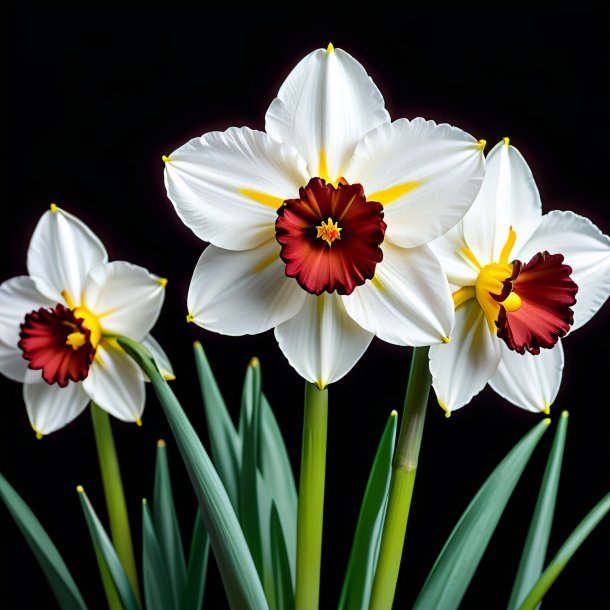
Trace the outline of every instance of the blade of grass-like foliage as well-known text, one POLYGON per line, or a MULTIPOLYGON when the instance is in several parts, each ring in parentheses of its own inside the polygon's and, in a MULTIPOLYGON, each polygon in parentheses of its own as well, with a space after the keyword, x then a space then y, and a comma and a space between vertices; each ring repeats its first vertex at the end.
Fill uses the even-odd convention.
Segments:
POLYGON ((201 344, 197 340, 194 344, 194 353, 198 377, 201 389, 210 442, 211 452, 215 467, 224 485, 233 507, 237 512, 238 508, 238 496, 241 450, 241 443, 201 344))
POLYGON ((207 531, 203 522, 201 510, 197 508, 191 543, 188 566, 187 577, 181 606, 182 610, 200 610, 202 606, 202 602, 205 590, 209 552, 209 539, 207 531))
POLYGON ((518 610, 533 610, 540 602, 547 591, 565 567, 568 562, 582 543, 610 510, 610 492, 593 508, 567 539, 523 602, 518 610))
POLYGON ((111 576, 113 582, 122 604, 125 610, 138 610, 138 604, 126 573, 119 560, 115 550, 109 538, 86 495, 82 486, 78 486, 79 497, 91 539, 99 561, 101 560, 111 576))
POLYGON ((339 604, 339 610, 365 610, 369 608, 370 595, 377 562, 390 479, 397 422, 397 411, 392 411, 384 430, 377 450, 364 494, 339 604))
POLYGON ((266 397, 262 393, 261 408, 262 442, 260 449, 260 468, 263 479, 276 507, 281 526, 289 562, 292 582, 294 587, 296 564, 296 532, 297 510, 297 494, 293 471, 286 447, 275 417, 266 397))
POLYGON ((162 557, 169 575, 174 607, 179 607, 186 579, 186 566, 180 530, 175 510, 169 470, 166 443, 161 439, 157 445, 154 487, 154 502, 152 508, 154 526, 162 557))
POLYGON ((516 610, 540 577, 543 570, 554 513, 567 431, 568 411, 563 411, 561 416, 547 463, 539 494, 512 591, 508 606, 508 610, 516 610))
POLYGON ((446 542, 435 563, 414 606, 414 610, 422 610, 432 608, 436 610, 453 610, 457 609, 477 567, 508 501, 535 447, 550 423, 550 419, 545 419, 533 428, 508 454, 490 475, 468 506, 446 542))
POLYGON ((119 337, 118 342, 150 378, 171 428, 182 456, 203 512, 203 517, 229 602, 231 608, 235 610, 249 609, 268 609, 261 584, 249 549, 226 491, 207 453, 173 392, 159 371, 150 353, 137 343, 125 337, 119 337))
POLYGON ((51 587, 60 607, 65 610, 81 609, 85 610, 87 607, 81 595, 79 590, 59 552, 34 514, 8 481, 0 473, 0 496, 24 537, 43 571, 51 587))
POLYGON ((169 610, 178 608, 174 599, 173 585, 164 554, 158 539, 153 522, 146 500, 143 500, 142 507, 143 563, 144 589, 145 601, 147 610, 169 610))
POLYGON ((271 509, 269 531, 270 531, 271 555, 273 570, 273 579, 275 590, 275 599, 276 607, 282 610, 293 610, 294 606, 294 590, 289 560, 279 515, 275 503, 272 503, 271 509))

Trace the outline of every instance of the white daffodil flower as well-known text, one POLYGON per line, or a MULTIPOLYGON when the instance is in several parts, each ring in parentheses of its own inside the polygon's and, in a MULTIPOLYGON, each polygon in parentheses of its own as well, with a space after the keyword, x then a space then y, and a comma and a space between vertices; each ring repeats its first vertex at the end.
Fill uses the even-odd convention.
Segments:
POLYGON ((485 180, 476 201, 461 223, 431 245, 442 264, 452 288, 456 311, 456 321, 449 345, 439 347, 433 346, 430 351, 430 368, 438 401, 448 413, 465 405, 489 383, 496 392, 516 405, 530 411, 547 413, 559 390, 564 360, 560 338, 583 325, 598 311, 610 294, 610 239, 587 219, 571 212, 553 211, 543 216, 539 194, 530 169, 518 151, 505 139, 488 154, 485 180))
POLYGON ((143 268, 122 261, 110 262, 103 244, 84 223, 53 204, 37 224, 28 249, 27 264, 29 275, 11 278, 0 285, 0 373, 23 384, 23 395, 31 425, 39 437, 63 427, 79 415, 91 400, 120 420, 140 423, 145 401, 144 376, 136 365, 117 344, 116 336, 126 335, 143 343, 151 352, 167 376, 172 377, 171 366, 161 347, 148 333, 157 319, 163 302, 166 280, 153 275, 143 268))
POLYGON ((390 121, 381 94, 362 66, 346 52, 330 46, 307 55, 292 71, 266 113, 266 132, 237 128, 208 133, 185 144, 164 160, 167 192, 180 218, 199 238, 210 243, 196 265, 188 296, 188 319, 209 330, 229 335, 256 334, 272 328, 281 348, 298 374, 322 388, 346 374, 360 358, 374 336, 398 345, 427 345, 447 340, 454 318, 452 302, 442 269, 427 243, 445 233, 463 217, 479 191, 484 171, 483 144, 455 127, 421 119, 390 121))

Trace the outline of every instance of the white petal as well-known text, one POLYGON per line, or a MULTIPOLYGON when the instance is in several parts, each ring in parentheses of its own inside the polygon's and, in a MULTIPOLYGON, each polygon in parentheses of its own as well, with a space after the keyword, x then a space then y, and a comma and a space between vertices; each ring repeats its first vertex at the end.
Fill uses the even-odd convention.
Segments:
POLYGON ((84 391, 81 383, 70 383, 63 389, 56 384, 50 385, 43 381, 33 383, 25 383, 23 387, 23 395, 29 419, 33 429, 38 433, 45 435, 60 429, 75 419, 87 406, 90 399, 84 391))
POLYGON ((100 265, 91 271, 84 290, 84 305, 99 318, 104 334, 125 335, 137 341, 141 340, 150 331, 157 319, 165 296, 165 280, 150 273, 144 268, 121 261, 117 261, 100 265))
POLYGON ((439 403, 449 412, 464 406, 478 393, 483 389, 496 370, 501 357, 501 341, 490 330, 485 316, 476 299, 471 299, 460 306, 456 311, 455 323, 451 337, 451 342, 445 345, 435 345, 430 348, 430 369, 433 380, 433 384, 439 403))
POLYGON ((464 220, 464 235, 468 246, 482 265, 497 261, 509 235, 511 226, 516 233, 516 241, 508 260, 514 260, 514 254, 529 238, 536 229, 541 220, 541 205, 539 193, 530 169, 518 150, 500 141, 492 150, 487 157, 485 178, 477 199, 464 220))
POLYGON ((385 220, 387 224, 386 238, 403 247, 416 247, 439 237, 459 222, 472 204, 480 188, 484 170, 482 147, 472 136, 454 127, 418 118, 412 121, 404 119, 382 125, 365 136, 358 145, 345 175, 347 182, 363 184, 367 199, 381 202, 384 206, 385 220))
POLYGON ((0 340, 11 346, 16 346, 20 338, 20 326, 24 321, 26 314, 43 307, 54 307, 58 303, 48 299, 39 292, 33 279, 27 276, 18 276, 3 282, 0 286, 0 340))
POLYGON ((16 343, 9 345, 0 340, 0 373, 15 381, 23 383, 28 369, 28 361, 23 357, 22 352, 17 346, 16 343))
POLYGON ((296 316, 275 328, 275 335, 280 347, 290 363, 302 377, 322 388, 329 384, 338 380, 350 371, 366 350, 374 335, 360 327, 347 313, 340 297, 335 294, 324 293, 318 297, 308 294, 303 307, 296 316))
POLYGON ((356 288, 351 295, 342 297, 347 312, 360 325, 383 340, 393 344, 419 346, 440 343, 450 335, 454 317, 454 305, 445 276, 437 259, 427 245, 409 249, 399 248, 386 242, 383 246, 383 261, 377 265, 374 280, 356 288))
POLYGON ((560 340, 552 349, 542 349, 538 355, 533 355, 527 352, 523 355, 511 350, 502 342, 502 358, 497 370, 489 383, 496 392, 515 405, 532 412, 543 412, 553 404, 559 390, 564 362, 564 358, 562 345, 560 340))
POLYGON ((293 317, 302 307, 307 293, 299 286, 296 280, 285 275, 285 263, 279 258, 280 246, 274 238, 254 249, 236 252, 208 246, 199 259, 192 278, 187 300, 190 315, 198 325, 209 330, 228 335, 258 334, 272 328, 293 317))
POLYGON ((293 147, 275 141, 265 133, 243 128, 231 128, 224 132, 212 132, 190 141, 171 154, 165 169, 165 181, 168 195, 181 219, 200 239, 231 250, 241 250, 255 247, 275 235, 276 211, 285 200, 299 197, 299 188, 308 182, 305 163, 293 147))
POLYGON ((62 291, 66 290, 75 302, 79 300, 89 270, 100 263, 107 261, 107 253, 99 238, 78 218, 54 206, 51 210, 43 214, 34 231, 27 254, 27 268, 41 293, 57 302, 62 291))
POLYGON ((151 352, 161 373, 166 380, 172 380, 176 378, 170 361, 160 344, 155 340, 153 336, 149 334, 140 343, 151 352))
POLYGON ((438 259, 447 277, 449 283, 457 287, 474 286, 478 276, 479 270, 463 255, 463 249, 467 247, 463 233, 463 222, 461 222, 444 235, 428 244, 438 259))
POLYGON ((266 130, 273 138, 293 145, 305 159, 310 175, 333 181, 342 176, 358 142, 368 131, 390 120, 381 94, 361 64, 341 49, 327 51, 320 49, 309 54, 295 67, 281 87, 266 114, 266 130))
POLYGON ((84 389, 94 402, 110 414, 123 421, 138 422, 143 412, 145 400, 144 378, 138 367, 126 353, 116 348, 108 346, 103 342, 98 346, 95 359, 89 371, 89 375, 83 382, 84 389))
POLYGON ((572 267, 572 278, 578 286, 577 301, 573 308, 574 312, 574 324, 571 330, 575 330, 587 322, 602 306, 610 293, 610 238, 602 233, 590 220, 571 212, 553 211, 544 216, 536 232, 518 254, 519 261, 528 262, 537 252, 548 251, 552 254, 564 254, 565 263, 572 267))

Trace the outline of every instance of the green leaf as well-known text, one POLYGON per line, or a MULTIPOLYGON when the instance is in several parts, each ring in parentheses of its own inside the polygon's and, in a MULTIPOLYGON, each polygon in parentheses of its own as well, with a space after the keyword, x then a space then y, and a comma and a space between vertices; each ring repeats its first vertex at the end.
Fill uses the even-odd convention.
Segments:
POLYGON ((169 610, 177 608, 174 598, 173 585, 165 557, 157 536, 153 522, 146 500, 142 502, 143 551, 143 568, 145 601, 147 610, 169 610))
POLYGON ((197 508, 191 543, 186 584, 182 604, 182 610, 200 610, 202 606, 203 595, 204 596, 208 562, 209 552, 209 539, 207 531, 203 522, 201 510, 197 508))
POLYGON ((0 477, 0 496, 24 537, 43 571, 51 587, 60 607, 65 610, 80 609, 86 610, 87 607, 66 565, 57 549, 34 514, 15 490, 1 474, 0 477))
POLYGON ((118 342, 150 378, 171 428, 185 464, 203 512, 203 517, 229 602, 231 608, 235 610, 250 609, 268 609, 261 584, 250 552, 227 493, 210 459, 172 390, 159 371, 150 353, 139 344, 125 337, 119 337, 118 342))
POLYGON ((496 468, 479 490, 461 517, 445 544, 434 565, 414 606, 414 610, 433 608, 437 610, 453 610, 457 609, 477 567, 508 501, 533 451, 541 437, 548 427, 550 420, 545 419, 536 426, 516 445, 496 468))
POLYGON ((117 592, 125 610, 138 610, 139 607, 127 576, 119 560, 115 550, 109 538, 86 495, 82 487, 80 485, 77 489, 79 493, 79 497, 91 538, 98 560, 102 562, 103 566, 110 574, 117 592))
POLYGON ((562 546, 540 578, 529 593, 518 610, 533 610, 540 602, 547 591, 560 574, 576 551, 582 543, 610 510, 610 492, 596 505, 571 534, 562 546))
POLYGON ((209 432, 211 452, 215 467, 225 487, 234 509, 238 511, 238 497, 241 451, 241 443, 201 344, 197 340, 194 344, 194 350, 197 372, 202 394, 205 415, 209 432))
POLYGON ((543 570, 554 513, 567 431, 568 414, 565 410, 561 416, 547 463, 539 494, 512 591, 508 607, 509 610, 516 610, 540 577, 543 570))
POLYGON ((270 531, 271 553, 273 572, 274 594, 276 607, 282 610, 293 610, 294 606, 294 590, 290 565, 283 532, 278 512, 275 503, 272 503, 271 509, 269 531, 270 531))
POLYGON ((377 563, 389 487, 397 423, 397 412, 393 411, 387 422, 378 447, 364 494, 339 604, 339 610, 366 610, 369 606, 370 596, 377 563))
POLYGON ((176 514, 174 504, 165 442, 160 440, 157 445, 154 491, 154 502, 152 508, 155 529, 163 561, 169 574, 174 608, 179 607, 186 579, 186 565, 178 520, 176 514))

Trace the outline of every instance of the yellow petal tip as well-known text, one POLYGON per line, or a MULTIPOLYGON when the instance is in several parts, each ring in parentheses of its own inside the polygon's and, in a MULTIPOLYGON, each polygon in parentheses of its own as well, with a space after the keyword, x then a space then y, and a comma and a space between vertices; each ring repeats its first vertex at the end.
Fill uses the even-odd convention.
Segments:
POLYGON ((451 411, 446 411, 445 414, 445 418, 450 418, 451 416, 451 411))
POLYGON ((480 139, 478 142, 479 146, 480 146, 482 152, 485 149, 487 142, 485 139, 480 139))
POLYGON ((176 379, 176 376, 173 374, 167 373, 163 373, 163 379, 167 381, 172 381, 176 379))
POLYGON ((389 415, 392 417, 397 417, 398 413, 396 410, 392 410, 391 414, 389 415))
POLYGON ((166 446, 166 442, 163 440, 165 439, 159 439, 157 442, 157 447, 160 448, 165 448, 166 446))
POLYGON ((162 161, 167 164, 168 163, 172 161, 173 159, 165 155, 162 156, 162 161))
POLYGON ((256 357, 252 357, 249 363, 249 367, 254 368, 258 367, 260 366, 260 362, 258 358, 256 357))
POLYGON ((550 415, 550 406, 547 405, 543 410, 543 413, 547 415, 550 415))
POLYGON ((194 317, 192 313, 190 312, 186 315, 186 319, 187 323, 191 323, 194 321, 194 317))
POLYGON ((167 278, 156 278, 155 281, 157 283, 162 287, 165 288, 167 284, 168 281, 167 278))
POLYGON ((442 400, 437 396, 437 401, 439 405, 445 412, 445 417, 447 417, 447 418, 451 416, 451 412, 446 406, 442 400))
POLYGON ((326 53, 329 54, 333 51, 334 51, 334 45, 331 43, 329 43, 327 49, 326 48, 326 53))
POLYGON ((50 205, 50 209, 53 213, 57 213, 59 208, 58 207, 55 203, 51 203, 50 205))
POLYGON ((504 137, 503 140, 504 143, 507 149, 510 143, 510 138, 508 137, 504 137))
POLYGON ((450 337, 445 336, 441 336, 442 341, 446 344, 451 342, 451 341, 450 337))
POLYGON ((142 420, 139 418, 138 417, 135 421, 136 425, 139 427, 143 426, 142 425, 142 420))
POLYGON ((78 485, 76 488, 77 492, 80 493, 84 493, 84 489, 82 485, 78 485))

